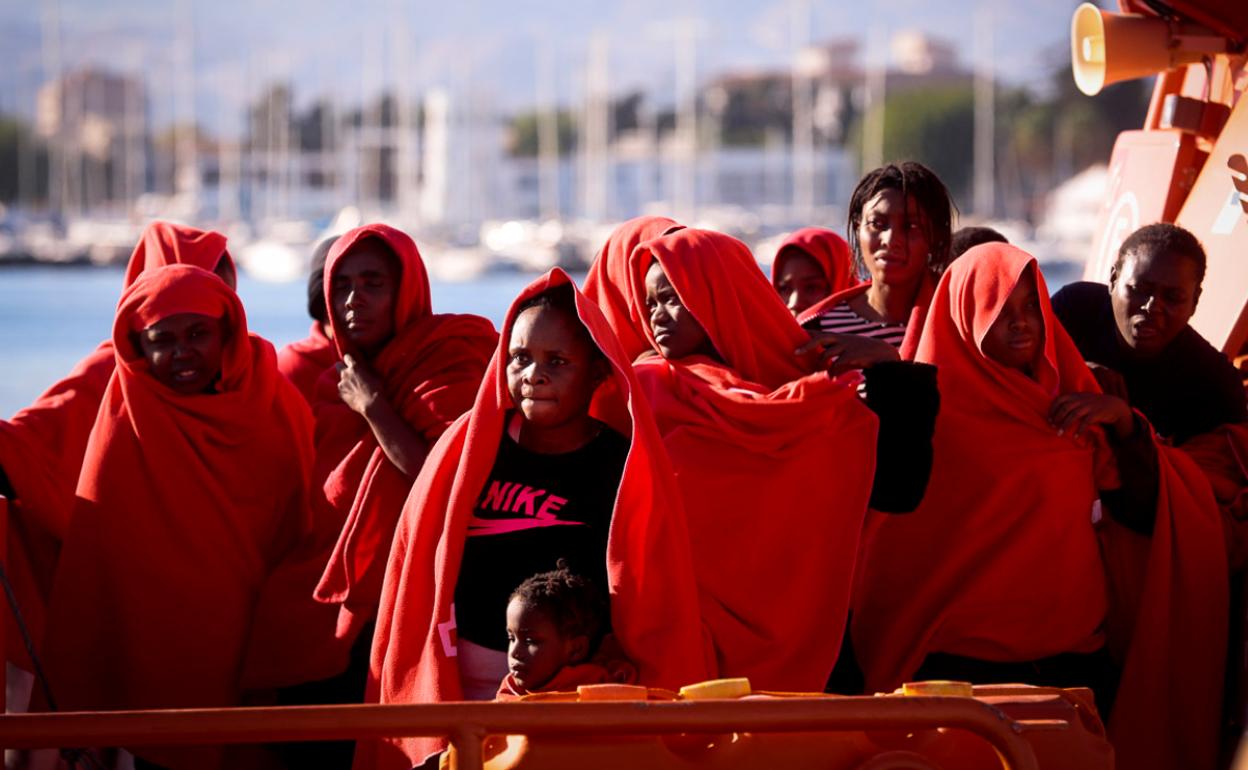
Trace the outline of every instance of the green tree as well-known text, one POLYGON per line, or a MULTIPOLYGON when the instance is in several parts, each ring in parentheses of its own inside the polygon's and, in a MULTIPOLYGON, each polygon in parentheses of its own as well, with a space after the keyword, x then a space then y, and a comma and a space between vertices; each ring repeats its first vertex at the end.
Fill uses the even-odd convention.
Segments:
POLYGON ((46 146, 36 138, 28 125, 18 118, 0 115, 0 201, 9 204, 18 202, 20 196, 24 196, 23 203, 43 204, 47 199, 48 159, 46 146))
MULTIPOLYGON (((915 160, 927 165, 941 177, 957 201, 967 200, 973 166, 974 100, 970 86, 954 85, 927 89, 910 90, 888 96, 885 107, 883 152, 886 160, 915 160)), ((859 118, 857 129, 850 132, 860 153, 863 140, 862 125, 872 117, 859 118)))
MULTIPOLYGON (((511 120, 508 147, 509 154, 515 157, 537 157, 539 150, 539 114, 533 110, 515 115, 511 120)), ((578 134, 576 120, 569 111, 560 110, 556 116, 559 155, 567 155, 576 149, 578 134)))

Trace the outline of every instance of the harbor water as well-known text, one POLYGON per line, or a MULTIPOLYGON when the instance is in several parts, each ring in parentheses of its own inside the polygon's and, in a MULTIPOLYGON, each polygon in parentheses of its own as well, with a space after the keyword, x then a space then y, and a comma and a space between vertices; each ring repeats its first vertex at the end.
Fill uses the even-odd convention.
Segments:
MULTIPOLYGON (((22 266, 0 269, 0 416, 7 417, 33 401, 45 389, 66 375, 74 365, 111 334, 114 311, 121 292, 123 270, 119 268, 22 266)), ((278 347, 306 336, 311 322, 306 313, 306 283, 265 283, 240 274, 238 289, 246 310, 250 330, 270 340, 278 347)), ((500 325, 511 300, 536 276, 513 272, 489 273, 469 283, 430 282, 434 311, 480 314, 500 325)))
MULTIPOLYGON (((23 266, 0 269, 0 417, 7 417, 33 401, 41 392, 66 375, 77 362, 110 335, 115 307, 120 294, 123 274, 122 268, 23 266)), ((307 335, 310 321, 306 314, 306 283, 265 283, 242 274, 239 278, 239 293, 245 305, 250 329, 273 342, 278 347, 307 335)), ((535 276, 516 272, 489 272, 473 281, 460 283, 431 280, 431 290, 435 312, 475 313, 500 324, 511 301, 535 276)), ((1062 262, 1042 266, 1051 291, 1078 277, 1075 267, 1062 262)))

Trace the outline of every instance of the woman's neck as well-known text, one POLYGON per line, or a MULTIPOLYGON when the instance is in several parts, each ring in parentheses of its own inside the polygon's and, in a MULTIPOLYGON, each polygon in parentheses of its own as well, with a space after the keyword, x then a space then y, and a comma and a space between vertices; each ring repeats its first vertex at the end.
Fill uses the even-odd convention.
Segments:
POLYGON ((523 448, 539 454, 563 454, 575 451, 583 447, 599 435, 603 424, 589 416, 562 425, 546 427, 535 427, 518 413, 509 430, 509 435, 523 448))
POLYGON ((908 322, 918 294, 919 282, 906 285, 897 285, 873 282, 865 294, 865 305, 875 317, 867 319, 889 324, 903 324, 908 322))

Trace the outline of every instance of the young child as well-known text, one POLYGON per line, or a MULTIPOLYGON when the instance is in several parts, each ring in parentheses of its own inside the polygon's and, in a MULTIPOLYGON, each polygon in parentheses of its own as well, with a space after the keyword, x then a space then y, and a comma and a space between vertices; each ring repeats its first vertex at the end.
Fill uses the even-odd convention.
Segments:
MULTIPOLYGON (((471 412, 454 424, 435 445, 403 509, 387 567, 373 648, 369 699, 383 704, 495 698, 508 671, 508 640, 501 623, 516 585, 562 558, 580 573, 597 578, 610 592, 611 628, 625 656, 636 664, 640 682, 674 688, 708 676, 694 576, 679 494, 648 406, 638 390, 631 365, 599 309, 581 295, 564 272, 555 270, 528 286, 509 309, 499 346, 471 412)), ((358 744, 356 768, 410 767, 444 746, 441 740, 412 738, 358 744)), ((546 672, 525 670, 522 685, 528 690, 541 684, 546 672)))
MULTIPOLYGON (((539 692, 575 692, 578 686, 609 683, 631 684, 636 673, 626 661, 617 660, 610 669, 599 660, 592 660, 600 648, 609 619, 607 598, 593 582, 572 572, 562 560, 556 570, 535 575, 524 581, 511 595, 507 608, 507 625, 509 673, 499 688, 495 701, 513 701, 539 692)), ((483 752, 486 761, 506 750, 506 739, 502 736, 488 736, 484 743, 483 752)), ((453 768, 455 749, 450 749, 439 757, 437 765, 445 769, 453 768)), ((431 760, 421 767, 433 767, 431 760)))
POLYGON ((616 665, 613 671, 594 659, 600 649, 609 621, 607 598, 593 581, 570 570, 565 562, 560 562, 557 570, 538 574, 526 580, 512 593, 507 608, 508 674, 498 690, 497 699, 507 700, 542 691, 573 691, 580 685, 608 683, 630 683, 629 669, 616 665))
MULTIPOLYGON (((52 591, 42 659, 60 709, 82 710, 241 706, 241 673, 254 623, 256 600, 270 568, 307 529, 306 487, 311 467, 311 418, 304 400, 277 370, 273 346, 248 332, 242 306, 232 289, 210 272, 190 265, 174 265, 143 273, 122 296, 114 326, 115 367, 88 443, 73 510, 52 591)), ((141 748, 139 756, 172 767, 212 767, 218 750, 141 748)))
POLYGON ((901 350, 902 358, 911 360, 935 282, 948 262, 954 206, 947 190, 937 175, 920 163, 907 161, 880 167, 863 176, 850 198, 847 231, 857 273, 867 275, 870 280, 844 292, 833 295, 804 311, 797 320, 811 332, 848 334, 883 341, 901 350))
POLYGON ((854 287, 860 283, 848 243, 832 230, 816 227, 806 227, 791 233, 781 244, 772 263, 772 282, 783 301, 795 316, 828 297, 854 287))
POLYGON ((1103 393, 1053 312, 1035 259, 1012 245, 990 243, 973 248, 953 262, 937 287, 916 357, 939 367, 943 399, 935 436, 932 481, 924 501, 912 515, 881 520, 868 549, 853 612, 852 633, 870 691, 887 690, 914 679, 957 679, 981 683, 1020 681, 1037 685, 1093 687, 1104 716, 1118 689, 1110 727, 1120 751, 1149 744, 1159 757, 1174 751, 1201 753, 1216 720, 1225 624, 1225 559, 1209 490, 1190 486, 1195 474, 1180 470, 1159 452, 1162 488, 1120 494, 1141 479, 1117 470, 1117 457, 1137 443, 1154 441, 1149 426, 1120 399, 1103 393), (1120 501, 1150 499, 1160 520, 1146 589, 1137 595, 1139 620, 1129 622, 1130 652, 1115 660, 1111 632, 1126 600, 1113 587, 1115 552, 1098 538, 1128 516, 1120 501), (1184 594, 1199 586, 1200 600, 1184 594))

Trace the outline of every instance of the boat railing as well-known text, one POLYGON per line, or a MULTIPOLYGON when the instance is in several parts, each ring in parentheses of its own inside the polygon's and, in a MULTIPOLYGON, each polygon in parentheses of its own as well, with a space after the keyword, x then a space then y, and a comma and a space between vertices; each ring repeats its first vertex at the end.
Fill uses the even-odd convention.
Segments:
POLYGON ((1066 730, 1069 724, 1061 720, 1012 720, 993 705, 967 697, 801 697, 758 700, 567 702, 492 702, 391 705, 293 706, 206 709, 10 714, 0 717, 0 747, 11 749, 220 745, 429 736, 446 737, 456 750, 458 769, 477 770, 483 767, 482 744, 487 735, 525 735, 531 737, 591 738, 604 736, 748 733, 822 733, 862 731, 960 729, 976 735, 993 746, 1005 770, 1039 770, 1036 755, 1024 735, 1030 731, 1066 730))

